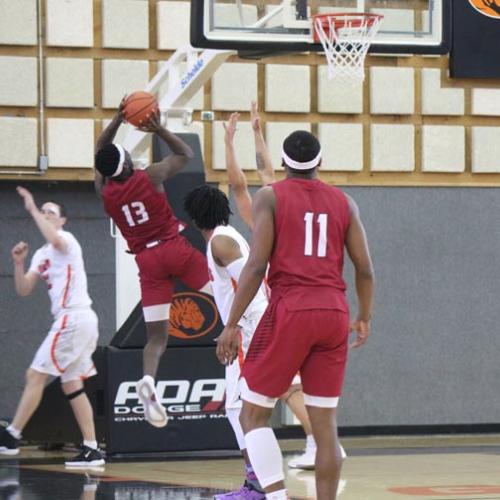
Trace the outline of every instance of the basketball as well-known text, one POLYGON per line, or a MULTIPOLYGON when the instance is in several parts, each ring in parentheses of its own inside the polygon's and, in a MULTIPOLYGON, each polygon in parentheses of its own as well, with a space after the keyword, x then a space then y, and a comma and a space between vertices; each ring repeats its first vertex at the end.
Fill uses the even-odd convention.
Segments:
POLYGON ((126 121, 135 126, 139 126, 145 123, 158 109, 158 103, 155 96, 147 92, 142 91, 138 91, 129 95, 126 99, 124 107, 124 117, 126 121))

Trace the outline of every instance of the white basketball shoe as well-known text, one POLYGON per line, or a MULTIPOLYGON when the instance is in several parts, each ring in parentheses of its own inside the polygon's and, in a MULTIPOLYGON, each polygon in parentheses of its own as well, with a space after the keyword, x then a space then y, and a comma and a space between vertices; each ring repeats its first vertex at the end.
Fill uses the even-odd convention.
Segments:
MULTIPOLYGON (((288 468, 293 468, 307 470, 314 470, 315 466, 316 448, 315 442, 314 444, 308 444, 305 449, 303 454, 295 458, 291 459, 288 463, 288 468)), ((342 459, 346 459, 347 455, 343 447, 339 444, 341 452, 342 459)))
POLYGON ((144 415, 147 421, 152 425, 159 428, 165 427, 168 422, 168 417, 165 409, 159 401, 159 399, 156 393, 154 380, 151 376, 147 375, 137 382, 136 389, 139 399, 144 407, 144 415))

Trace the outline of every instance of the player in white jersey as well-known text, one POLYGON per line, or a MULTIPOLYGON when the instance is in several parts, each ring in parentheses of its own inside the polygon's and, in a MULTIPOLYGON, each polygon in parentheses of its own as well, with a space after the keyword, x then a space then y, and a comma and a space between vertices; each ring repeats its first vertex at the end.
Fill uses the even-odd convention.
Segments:
MULTIPOLYGON (((209 270, 209 276, 215 301, 223 323, 226 323, 236 290, 240 274, 248 258, 249 246, 241 234, 229 224, 229 217, 231 213, 227 196, 217 188, 207 185, 203 185, 189 192, 185 199, 184 208, 202 234, 207 243, 207 259, 209 270)), ((263 283, 261 287, 243 315, 240 325, 241 329, 240 348, 238 360, 226 367, 225 377, 226 381, 226 413, 234 432, 246 466, 246 481, 238 491, 214 496, 216 500, 229 499, 239 499, 260 500, 265 498, 265 494, 261 490, 246 451, 244 436, 239 420, 242 403, 240 397, 239 380, 241 367, 255 330, 267 306, 267 298, 263 283)))
POLYGON ((91 308, 91 300, 87 291, 87 281, 80 245, 72 234, 62 229, 66 221, 65 208, 59 204, 48 202, 38 209, 30 192, 18 186, 17 191, 24 200, 25 208, 29 212, 47 243, 35 252, 29 270, 25 272, 25 262, 28 252, 28 245, 21 241, 11 250, 14 263, 15 289, 20 296, 30 295, 39 279, 45 281, 51 302, 51 310, 55 322, 38 350, 26 375, 26 384, 11 424, 0 433, 0 454, 14 455, 20 452, 18 447, 22 431, 41 401, 44 389, 49 376, 60 377, 63 391, 70 403, 83 437, 82 451, 78 456, 64 463, 69 467, 92 467, 104 465, 104 460, 96 441, 92 407, 84 389, 83 381, 97 373, 92 358, 98 340, 98 322, 96 314, 91 308))

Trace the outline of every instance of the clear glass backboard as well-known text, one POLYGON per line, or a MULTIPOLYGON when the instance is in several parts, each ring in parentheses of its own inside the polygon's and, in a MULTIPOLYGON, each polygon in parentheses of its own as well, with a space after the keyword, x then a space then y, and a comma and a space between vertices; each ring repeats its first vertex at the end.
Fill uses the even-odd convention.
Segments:
POLYGON ((312 23, 312 16, 316 14, 335 12, 369 12, 383 15, 384 19, 369 52, 384 53, 446 54, 450 50, 451 0, 191 0, 191 44, 196 47, 255 52, 263 55, 267 53, 303 51, 322 51, 321 45, 314 42, 312 23))

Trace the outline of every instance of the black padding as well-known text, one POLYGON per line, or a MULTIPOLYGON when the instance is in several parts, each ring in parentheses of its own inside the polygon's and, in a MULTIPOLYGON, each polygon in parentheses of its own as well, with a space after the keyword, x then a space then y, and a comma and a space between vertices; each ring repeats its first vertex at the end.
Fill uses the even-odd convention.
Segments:
POLYGON ((69 394, 66 394, 66 397, 69 401, 74 399, 84 393, 85 393, 85 389, 83 388, 80 389, 69 394))

